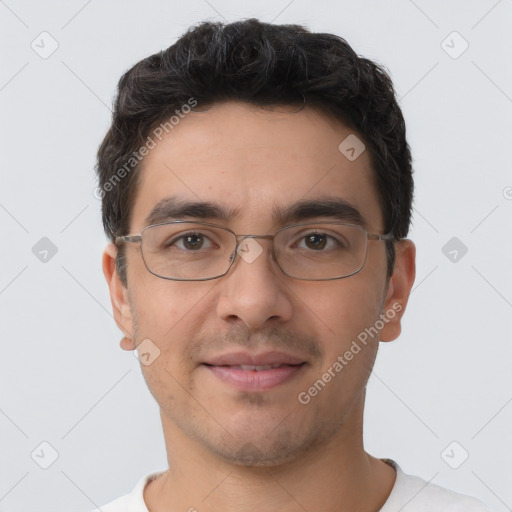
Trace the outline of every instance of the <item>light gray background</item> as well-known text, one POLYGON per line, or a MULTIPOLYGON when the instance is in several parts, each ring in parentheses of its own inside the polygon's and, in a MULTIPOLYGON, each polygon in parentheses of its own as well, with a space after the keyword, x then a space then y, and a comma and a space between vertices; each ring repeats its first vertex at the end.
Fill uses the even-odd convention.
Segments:
POLYGON ((100 222, 100 203, 93 195, 95 152, 109 124, 111 99, 119 76, 136 61, 173 43, 190 25, 205 19, 230 21, 251 17, 278 23, 301 23, 315 31, 335 33, 347 39, 357 52, 387 66, 400 96, 414 159, 416 190, 414 221, 410 235, 417 245, 417 276, 399 341, 382 345, 369 383, 364 433, 367 450, 375 456, 394 458, 405 471, 481 499, 497 511, 512 510, 512 392, 510 366, 512 359, 512 288, 511 255, 512 181, 510 148, 512 140, 511 0, 429 1, 422 0, 370 1, 255 0, 244 3, 224 0, 166 1, 0 1, 1 67, 0 75, 1 145, 0 231, 1 235, 0 310, 2 345, 0 361, 0 511, 86 511, 129 491, 143 473, 167 467, 158 410, 144 383, 136 358, 118 347, 120 333, 115 326, 99 261, 105 241, 100 222), (42 31, 48 31, 60 47, 45 60, 30 47, 42 31), (31 250, 42 237, 49 237, 59 251, 45 263, 39 260, 31 250), (465 244, 469 252, 453 263, 441 250, 453 236, 465 244), (60 455, 47 470, 38 466, 51 458, 51 449, 39 446, 46 440, 60 455), (454 30, 470 44, 459 58, 451 57, 464 47, 454 30), (450 468, 464 455, 464 449, 470 456, 458 469, 450 468))

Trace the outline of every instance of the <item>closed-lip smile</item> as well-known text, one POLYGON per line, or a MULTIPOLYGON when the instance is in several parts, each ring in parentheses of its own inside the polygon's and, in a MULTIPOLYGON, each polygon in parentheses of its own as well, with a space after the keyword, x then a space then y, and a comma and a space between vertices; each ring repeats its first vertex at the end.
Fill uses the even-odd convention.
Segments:
POLYGON ((302 370, 307 363, 304 359, 281 351, 269 351, 260 353, 244 352, 234 352, 209 357, 203 364, 207 369, 224 382, 241 391, 251 392, 259 392, 269 390, 289 380, 302 370))

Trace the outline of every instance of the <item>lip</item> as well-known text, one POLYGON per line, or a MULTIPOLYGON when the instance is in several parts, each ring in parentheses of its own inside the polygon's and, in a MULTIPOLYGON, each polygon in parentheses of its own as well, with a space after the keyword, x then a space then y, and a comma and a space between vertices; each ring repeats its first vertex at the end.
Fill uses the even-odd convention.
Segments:
POLYGON ((305 362, 305 360, 287 353, 276 351, 269 351, 267 352, 258 353, 242 352, 235 352, 214 356, 205 361, 203 363, 212 366, 229 366, 252 365, 260 366, 271 365, 298 365, 305 362))
POLYGON ((205 368, 222 381, 240 391, 251 392, 260 392, 269 390, 285 383, 300 373, 307 364, 304 360, 292 355, 276 351, 255 354, 244 352, 229 353, 213 357, 204 363, 205 368), (242 366, 256 366, 263 367, 274 366, 274 368, 252 369, 243 369, 242 366))

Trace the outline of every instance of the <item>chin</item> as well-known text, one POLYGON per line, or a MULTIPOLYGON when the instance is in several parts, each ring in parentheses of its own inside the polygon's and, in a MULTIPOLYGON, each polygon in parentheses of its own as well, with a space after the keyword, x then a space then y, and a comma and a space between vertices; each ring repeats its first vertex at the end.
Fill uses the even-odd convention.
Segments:
POLYGON ((203 443, 209 450, 230 464, 254 468, 261 467, 276 467, 292 462, 302 456, 312 448, 322 443, 323 436, 315 428, 308 432, 293 432, 286 428, 267 427, 256 431, 253 423, 251 430, 241 427, 235 435, 234 428, 230 428, 231 435, 227 433, 216 441, 203 439, 203 443))

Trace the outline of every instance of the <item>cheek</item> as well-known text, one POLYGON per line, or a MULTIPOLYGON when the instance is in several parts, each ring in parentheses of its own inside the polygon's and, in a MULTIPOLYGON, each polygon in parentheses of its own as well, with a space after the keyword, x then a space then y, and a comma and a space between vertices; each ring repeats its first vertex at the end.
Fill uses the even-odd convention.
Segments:
POLYGON ((309 293, 305 301, 310 308, 309 317, 318 326, 318 339, 322 342, 324 357, 319 367, 312 368, 311 387, 319 379, 325 382, 330 382, 326 386, 327 393, 322 392, 317 401, 319 407, 335 400, 339 406, 337 410, 341 411, 356 397, 367 381, 375 361, 379 343, 379 332, 374 327, 380 313, 380 289, 366 280, 364 275, 357 274, 337 283, 331 283, 332 289, 324 288, 323 292, 315 294, 309 293))
POLYGON ((136 300, 133 306, 137 319, 136 333, 137 343, 149 339, 157 346, 158 356, 147 366, 140 366, 149 389, 159 404, 168 401, 177 403, 186 398, 185 388, 191 392, 191 383, 188 378, 194 367, 194 362, 190 355, 190 345, 204 321, 199 316, 203 310, 202 301, 206 299, 211 283, 206 290, 203 283, 199 286, 195 283, 179 283, 150 277, 137 285, 136 300))
POLYGON ((136 338, 139 342, 149 337, 158 347, 163 354, 172 353, 180 359, 186 350, 187 343, 196 333, 204 322, 204 316, 212 309, 205 304, 209 299, 209 295, 216 282, 207 281, 202 283, 184 282, 179 282, 158 278, 152 275, 144 269, 146 275, 139 275, 132 290, 132 309, 137 320, 136 331, 136 338))
POLYGON ((364 274, 360 273, 345 279, 315 283, 305 287, 293 286, 293 291, 299 299, 296 303, 297 315, 309 319, 315 325, 320 339, 330 340, 325 345, 327 352, 330 346, 333 350, 342 347, 367 327, 373 324, 379 316, 381 305, 381 289, 364 274))

